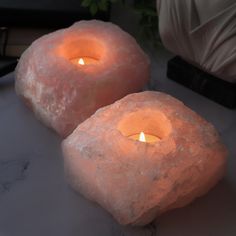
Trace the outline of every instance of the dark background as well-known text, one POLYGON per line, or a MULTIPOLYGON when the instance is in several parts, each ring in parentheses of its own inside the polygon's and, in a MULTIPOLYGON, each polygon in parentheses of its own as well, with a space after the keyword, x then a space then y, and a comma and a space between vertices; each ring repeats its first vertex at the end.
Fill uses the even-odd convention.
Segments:
MULTIPOLYGON (((91 16, 87 8, 81 7, 81 0, 40 0, 36 1, 32 0, 0 0, 0 26, 16 26, 53 27, 65 27, 70 25, 74 22, 78 20, 85 19, 91 19, 91 16)), ((98 12, 94 18, 98 18, 106 21, 109 17, 109 13, 102 12, 98 12)))

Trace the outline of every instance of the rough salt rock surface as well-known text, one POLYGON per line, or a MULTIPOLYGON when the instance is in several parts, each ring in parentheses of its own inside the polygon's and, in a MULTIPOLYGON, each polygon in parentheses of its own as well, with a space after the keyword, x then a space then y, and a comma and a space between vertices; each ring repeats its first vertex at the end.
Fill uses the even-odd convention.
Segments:
POLYGON ((44 36, 35 41, 25 52, 22 56, 16 69, 16 91, 42 122, 55 130, 62 136, 66 136, 72 132, 77 125, 93 114, 98 108, 112 103, 130 93, 140 91, 147 82, 149 78, 150 63, 148 58, 133 38, 114 24, 93 20, 91 21, 82 21, 78 22, 66 29, 59 30, 44 36), (72 61, 81 57, 89 57, 94 58, 98 61, 94 64, 80 66, 72 61))
POLYGON ((207 192, 221 179, 225 171, 227 151, 221 142, 215 128, 209 123, 187 107, 181 102, 166 94, 157 92, 143 92, 129 95, 113 104, 100 109, 91 117, 77 127, 72 134, 65 139, 62 144, 63 149, 66 174, 69 182, 73 188, 81 193, 86 197, 98 203, 108 211, 122 224, 145 225, 161 214, 171 209, 182 207, 191 202, 197 197, 201 196, 207 192), (162 141, 150 144, 132 140, 126 137, 141 131, 158 136, 162 141))

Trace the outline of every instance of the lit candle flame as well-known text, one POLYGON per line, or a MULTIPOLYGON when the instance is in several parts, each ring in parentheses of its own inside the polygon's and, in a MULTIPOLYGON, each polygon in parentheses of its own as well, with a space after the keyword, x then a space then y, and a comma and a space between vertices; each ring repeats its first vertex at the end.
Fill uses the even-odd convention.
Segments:
POLYGON ((140 142, 146 142, 146 138, 144 132, 140 132, 139 139, 140 142))
POLYGON ((78 64, 83 65, 85 65, 85 63, 83 59, 84 58, 80 58, 78 61, 78 64))

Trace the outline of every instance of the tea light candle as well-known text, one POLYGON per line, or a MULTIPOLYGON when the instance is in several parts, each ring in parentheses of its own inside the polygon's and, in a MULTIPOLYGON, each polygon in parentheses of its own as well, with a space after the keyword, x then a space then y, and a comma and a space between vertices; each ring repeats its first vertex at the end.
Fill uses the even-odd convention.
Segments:
POLYGON ((160 138, 154 135, 148 134, 143 133, 145 132, 140 132, 140 134, 136 134, 129 136, 129 138, 137 141, 150 143, 154 143, 161 140, 160 139, 160 138))
POLYGON ((73 64, 74 63, 76 65, 83 65, 81 66, 86 65, 84 66, 89 65, 93 64, 91 65, 98 63, 98 59, 97 59, 90 57, 82 57, 74 59, 71 60, 73 64))
POLYGON ((147 56, 132 37, 117 26, 111 23, 93 20, 91 21, 81 21, 76 23, 69 28, 60 30, 42 37, 34 42, 25 52, 22 56, 16 69, 16 92, 35 113, 38 118, 46 125, 51 128, 64 137, 70 134, 76 127, 80 123, 89 117, 99 108, 112 103, 130 93, 140 91, 149 79, 150 63, 147 56))
POLYGON ((129 95, 111 105, 99 110, 91 117, 78 126, 73 133, 64 140, 62 145, 64 156, 65 171, 70 185, 86 197, 98 203, 114 216, 120 224, 144 225, 149 223, 159 215, 168 210, 184 206, 211 189, 223 176, 225 169, 227 151, 221 142, 214 127, 179 101, 167 94, 156 92, 143 92, 129 95))

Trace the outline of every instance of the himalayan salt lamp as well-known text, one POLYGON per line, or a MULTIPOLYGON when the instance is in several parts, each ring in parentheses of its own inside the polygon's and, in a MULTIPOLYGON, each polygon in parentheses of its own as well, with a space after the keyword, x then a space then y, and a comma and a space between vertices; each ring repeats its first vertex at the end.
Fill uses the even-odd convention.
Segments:
POLYGON ((62 29, 42 37, 35 41, 25 52, 22 56, 18 64, 16 71, 16 91, 42 122, 53 129, 62 136, 66 136, 72 132, 77 125, 93 114, 98 108, 112 103, 130 93, 140 91, 148 80, 150 65, 148 57, 141 49, 133 38, 114 24, 93 20, 91 21, 82 21, 78 22, 66 29, 62 29))
POLYGON ((65 139, 62 144, 64 157, 66 175, 71 186, 89 199, 98 203, 108 211, 122 224, 145 225, 161 214, 171 209, 182 207, 209 191, 222 177, 225 171, 226 158, 227 152, 216 131, 212 125, 188 108, 181 102, 166 94, 158 92, 143 92, 129 95, 113 104, 100 109, 91 117, 77 127, 72 134, 65 139))

